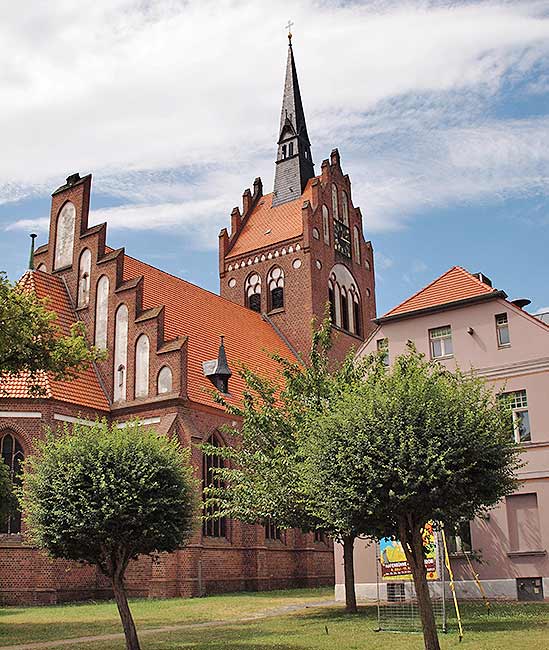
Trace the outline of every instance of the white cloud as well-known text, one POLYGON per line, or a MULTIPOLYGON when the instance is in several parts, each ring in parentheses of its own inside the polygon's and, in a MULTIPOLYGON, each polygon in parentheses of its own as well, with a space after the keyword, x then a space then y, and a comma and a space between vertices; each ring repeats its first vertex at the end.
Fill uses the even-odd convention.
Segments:
MULTIPOLYGON (((337 144, 353 181, 355 202, 362 204, 369 230, 399 228, 421 208, 498 196, 548 194, 549 117, 503 121, 489 116, 504 80, 521 80, 536 68, 540 80, 546 79, 549 27, 546 2, 378 2, 345 6, 335 2, 249 2, 104 0, 77 6, 70 0, 30 4, 23 13, 13 2, 0 6, 0 41, 7 52, 0 76, 0 126, 3 135, 0 162, 0 203, 47 193, 73 171, 94 172, 95 192, 118 197, 130 205, 96 211, 93 220, 108 218, 112 228, 167 228, 177 224, 183 231, 203 233, 198 244, 216 242, 215 233, 254 176, 262 174, 266 190, 270 188, 285 55, 283 26, 290 14, 295 22, 295 50, 316 165, 337 144)), ((24 228, 41 221, 26 220, 15 225, 24 228)), ((531 92, 540 92, 540 84, 531 83, 531 92)))

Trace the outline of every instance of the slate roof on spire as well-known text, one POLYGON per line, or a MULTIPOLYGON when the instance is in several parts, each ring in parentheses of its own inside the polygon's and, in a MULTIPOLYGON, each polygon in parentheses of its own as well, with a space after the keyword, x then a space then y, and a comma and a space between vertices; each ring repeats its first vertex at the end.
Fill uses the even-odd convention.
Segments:
POLYGON ((284 88, 279 131, 279 143, 282 139, 284 130, 289 126, 293 129, 294 133, 298 135, 302 138, 310 145, 300 91, 292 45, 290 40, 288 51, 288 55, 284 88))

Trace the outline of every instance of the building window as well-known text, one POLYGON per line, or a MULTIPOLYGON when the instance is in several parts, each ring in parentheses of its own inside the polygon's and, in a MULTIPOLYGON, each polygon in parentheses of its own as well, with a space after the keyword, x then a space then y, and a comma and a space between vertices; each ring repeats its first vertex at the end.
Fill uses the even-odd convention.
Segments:
POLYGON ((272 519, 268 518, 265 524, 265 540, 277 540, 282 541, 282 532, 280 528, 274 523, 272 519))
POLYGON ((510 346, 510 337, 508 320, 507 313, 503 313, 495 316, 496 327, 498 347, 506 347, 510 346))
POLYGON ((361 320, 361 316, 360 303, 357 295, 353 293, 352 297, 353 301, 353 319, 354 333, 358 336, 362 336, 361 320))
POLYGON ((82 307, 88 305, 89 301, 90 285, 91 261, 91 251, 88 249, 84 249, 80 257, 79 268, 78 293, 77 302, 77 307, 82 307))
POLYGON ((349 206, 347 193, 344 191, 342 191, 342 221, 348 228, 349 226, 349 206))
POLYGON ((135 352, 135 397, 146 397, 149 392, 149 368, 150 346, 148 335, 142 334, 137 341, 135 352))
POLYGON ((388 338, 381 338, 376 341, 377 350, 381 357, 384 365, 389 366, 390 362, 389 361, 389 342, 388 338))
POLYGON ((294 150, 294 143, 292 142, 290 142, 288 146, 288 153, 289 157, 293 156, 294 150))
POLYGON ((246 306, 252 310, 261 313, 261 279, 258 273, 252 273, 247 277, 245 284, 245 290, 246 306))
POLYGON ((360 250, 360 232, 357 226, 355 226, 354 229, 354 256, 356 263, 360 264, 361 259, 360 250))
POLYGON ((509 401, 509 405, 512 410, 515 435, 515 439, 518 443, 531 441, 531 433, 526 389, 512 392, 503 393, 501 397, 509 401))
POLYGON ((115 336, 114 365, 117 374, 114 384, 114 401, 126 401, 126 379, 127 357, 128 329, 128 310, 125 304, 121 304, 117 310, 115 318, 115 336))
MULTIPOLYGON (((215 470, 224 467, 224 462, 223 458, 216 454, 204 454, 203 459, 203 486, 218 489, 225 487, 221 478, 215 474, 215 470)), ((226 537, 226 518, 217 516, 219 509, 214 505, 210 505, 205 511, 205 518, 203 522, 202 532, 204 536, 219 538, 226 537)), ((206 441, 209 446, 220 448, 222 445, 216 436, 213 435, 206 441)))
POLYGON ((282 309, 284 306, 284 271, 279 267, 277 266, 272 268, 269 272, 267 279, 269 294, 269 310, 282 309))
POLYGON ((332 184, 332 211, 333 219, 338 220, 339 220, 338 199, 338 193, 337 188, 335 184, 332 184))
POLYGON ((157 394, 163 394, 172 392, 173 384, 173 378, 171 369, 167 365, 161 368, 158 374, 157 381, 157 394))
POLYGON ((431 356, 433 359, 440 358, 445 358, 453 356, 453 349, 451 329, 450 325, 429 330, 431 356))
POLYGON ((347 292, 344 287, 341 290, 341 326, 344 330, 349 331, 349 309, 347 292))
POLYGON ((335 292, 333 283, 330 281, 329 283, 328 294, 330 314, 330 317, 332 325, 336 325, 336 315, 335 292))
POLYGON ((107 348, 107 337, 109 286, 109 280, 107 276, 101 276, 97 283, 96 294, 95 325, 95 345, 102 350, 107 348))
POLYGON ((286 145, 282 145, 282 158, 285 159, 286 159, 287 155, 287 149, 286 145))
MULTIPOLYGON (((0 446, 2 461, 7 465, 11 482, 15 486, 21 485, 22 471, 22 465, 24 458, 23 448, 15 436, 11 432, 7 432, 0 436, 0 446)), ((21 532, 21 512, 17 511, 10 516, 0 521, 0 533, 7 534, 17 534, 21 532)))
POLYGON ((517 494, 506 497, 506 506, 508 526, 510 552, 538 551, 542 549, 542 542, 540 528, 540 522, 537 497, 537 493, 529 493, 525 494, 517 494))
POLYGON ((472 548, 470 521, 463 521, 456 525, 453 530, 447 531, 446 538, 448 550, 448 554, 461 554, 471 552, 472 548))
POLYGON ((62 208, 59 214, 57 222, 54 264, 55 269, 63 268, 71 265, 73 260, 74 236, 76 212, 75 206, 71 202, 67 202, 62 208))
POLYGON ((323 238, 326 245, 330 244, 329 220, 329 214, 327 206, 323 204, 322 209, 323 233, 323 238))

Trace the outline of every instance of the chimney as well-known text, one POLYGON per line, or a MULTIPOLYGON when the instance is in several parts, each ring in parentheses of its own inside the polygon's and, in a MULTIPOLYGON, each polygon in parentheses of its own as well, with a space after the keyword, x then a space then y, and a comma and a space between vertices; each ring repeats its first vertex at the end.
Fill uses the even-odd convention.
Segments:
POLYGON ((486 276, 481 272, 471 274, 483 283, 490 287, 493 287, 491 279, 486 276))

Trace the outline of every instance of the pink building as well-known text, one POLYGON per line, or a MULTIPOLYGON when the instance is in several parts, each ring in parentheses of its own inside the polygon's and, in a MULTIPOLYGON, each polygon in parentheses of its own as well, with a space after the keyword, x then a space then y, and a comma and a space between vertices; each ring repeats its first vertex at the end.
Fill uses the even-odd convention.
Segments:
MULTIPOLYGON (((546 553, 549 543, 549 325, 523 310, 527 300, 508 301, 506 293, 493 288, 489 279, 481 274, 472 274, 459 267, 453 268, 377 320, 378 327, 358 351, 359 356, 385 349, 388 363, 404 351, 407 341, 413 341, 418 350, 439 361, 449 368, 474 369, 475 373, 496 386, 499 391, 512 394, 516 439, 523 446, 525 466, 520 471, 521 484, 516 494, 506 498, 490 513, 489 519, 466 522, 451 540, 451 562, 458 579, 457 592, 461 598, 478 598, 480 594, 472 576, 466 553, 471 549, 480 553, 483 563, 472 562, 489 597, 528 600, 549 599, 549 558, 546 553)), ((376 598, 376 562, 374 545, 358 540, 355 552, 357 597, 364 599, 376 598)), ((342 552, 339 547, 336 551, 336 598, 344 599, 342 552)), ((381 586, 381 597, 387 596, 385 584, 381 586)))

